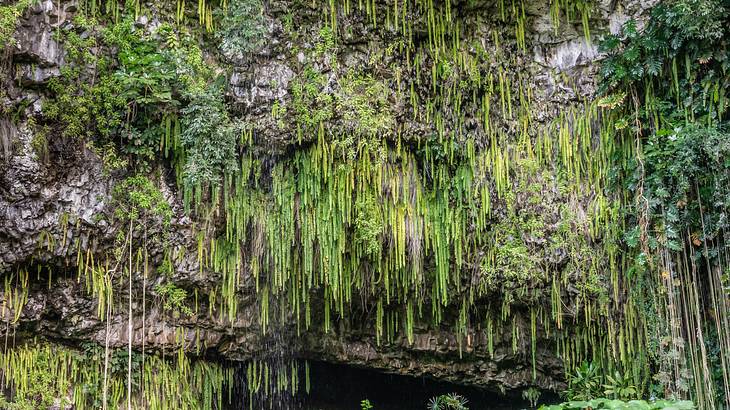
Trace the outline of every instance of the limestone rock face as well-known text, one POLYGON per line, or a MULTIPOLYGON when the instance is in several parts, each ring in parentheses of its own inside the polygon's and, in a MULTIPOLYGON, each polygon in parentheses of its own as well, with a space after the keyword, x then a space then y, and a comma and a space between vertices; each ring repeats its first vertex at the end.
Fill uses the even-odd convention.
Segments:
POLYGON ((28 19, 22 22, 23 27, 15 33, 16 44, 13 53, 14 61, 18 64, 16 77, 22 86, 30 88, 45 84, 49 79, 60 76, 60 68, 63 64, 63 52, 61 46, 54 38, 54 28, 59 26, 61 19, 67 14, 62 10, 57 10, 51 0, 47 0, 33 5, 27 14, 29 14, 28 19))
MULTIPOLYGON (((36 133, 24 119, 20 121, 0 116, 0 276, 8 277, 22 268, 30 271, 29 297, 15 326, 2 319, 0 332, 16 334, 18 338, 40 336, 74 345, 88 341, 105 342, 107 323, 99 319, 97 298, 79 281, 78 260, 113 249, 120 226, 111 223, 110 197, 114 186, 125 174, 105 170, 103 155, 83 143, 59 136, 52 127, 44 136, 36 133)), ((529 356, 514 352, 508 328, 495 338, 493 355, 489 353, 487 336, 478 328, 467 329, 467 339, 460 342, 449 327, 435 329, 427 324, 415 326, 412 344, 402 336, 379 346, 371 318, 338 318, 332 332, 325 333, 315 327, 298 335, 294 325, 276 330, 292 355, 415 376, 428 376, 452 382, 480 386, 495 390, 516 390, 530 385, 552 391, 564 388, 562 364, 547 336, 538 331, 536 379, 529 356)), ((652 1, 603 1, 591 16, 592 41, 588 41, 578 25, 564 23, 555 31, 547 1, 527 2, 529 57, 519 63, 533 90, 533 118, 538 122, 557 117, 563 108, 595 94, 596 64, 601 58, 596 45, 600 33, 617 31, 627 18, 642 18, 652 1)), ((255 125, 255 150, 274 153, 285 152, 298 140, 295 132, 281 132, 271 114, 274 105, 291 106, 291 85, 295 78, 295 67, 306 62, 306 56, 298 50, 317 34, 309 24, 320 11, 301 6, 302 18, 296 22, 302 44, 294 44, 285 37, 279 20, 287 13, 291 2, 275 0, 268 7, 268 34, 261 51, 233 57, 226 92, 239 117, 255 125)), ((253 278, 244 276, 237 318, 231 323, 208 313, 207 301, 201 300, 198 313, 188 317, 166 313, 155 296, 155 286, 169 279, 136 273, 134 277, 135 310, 134 347, 156 351, 178 347, 177 331, 184 328, 185 348, 192 353, 239 360, 265 354, 273 336, 264 336, 257 319, 259 314, 253 278), (142 306, 141 295, 145 294, 147 305, 142 306)), ((0 97, 6 106, 20 107, 25 119, 41 114, 45 97, 41 91, 51 78, 58 77, 66 60, 65 47, 54 39, 54 31, 71 20, 78 7, 72 2, 45 0, 25 12, 14 36, 18 43, 9 52, 14 74, 2 80, 7 89, 0 97)), ((186 215, 171 172, 162 172, 156 179, 174 212, 170 242, 185 252, 176 264, 171 280, 187 289, 198 289, 201 294, 215 288, 220 276, 199 266, 192 220, 186 215)), ((339 45, 339 64, 326 69, 327 86, 336 89, 349 68, 381 59, 396 67, 405 63, 396 57, 386 57, 383 34, 370 29, 362 19, 351 19, 347 31, 352 36, 339 45)), ((493 1, 473 1, 461 11, 471 30, 471 40, 489 42, 492 30, 513 30, 489 21, 493 1)), ((110 316, 110 345, 123 347, 127 341, 127 316, 123 309, 110 316)), ((413 119, 398 101, 391 100, 393 115, 411 136, 424 132, 424 126, 413 119)), ((569 257, 558 250, 546 257, 546 265, 563 266, 569 257)), ((160 246, 151 241, 149 252, 153 261, 160 264, 164 256, 160 246)), ((519 124, 506 121, 499 126, 515 130, 519 124)), ((137 21, 141 27, 152 25, 155 19, 137 21)), ((159 235, 160 229, 151 226, 148 237, 159 235)), ((545 194, 556 201, 561 200, 558 192, 545 194)), ((546 211, 550 218, 558 219, 560 215, 546 211)), ((125 289, 118 296, 126 301, 125 289)))

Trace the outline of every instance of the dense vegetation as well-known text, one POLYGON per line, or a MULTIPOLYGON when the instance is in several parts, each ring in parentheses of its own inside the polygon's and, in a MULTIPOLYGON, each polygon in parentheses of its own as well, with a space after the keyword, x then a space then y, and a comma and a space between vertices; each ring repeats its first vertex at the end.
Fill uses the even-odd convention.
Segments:
POLYGON ((619 133, 633 142, 633 148, 617 167, 624 188, 631 196, 625 207, 630 228, 624 234, 626 243, 634 252, 634 258, 626 271, 637 277, 644 296, 642 315, 647 325, 652 362, 656 368, 654 379, 663 389, 664 394, 682 396, 688 389, 699 403, 710 408, 729 405, 728 382, 729 361, 727 248, 725 238, 729 200, 727 186, 730 176, 730 153, 727 91, 730 84, 730 62, 727 43, 730 3, 723 1, 686 0, 662 4, 653 9, 649 24, 640 32, 632 22, 626 25, 621 36, 610 36, 602 45, 612 54, 602 66, 603 88, 611 94, 605 100, 622 101, 610 117, 619 133))
MULTIPOLYGON (((273 103, 265 125, 293 142, 274 151, 261 136, 270 134, 231 104, 227 81, 232 65, 266 47, 270 16, 261 0, 200 1, 192 10, 185 0, 157 5, 88 1, 56 35, 68 54, 61 75, 46 84, 42 114, 30 119, 38 136, 58 136, 96 150, 115 186, 106 219, 118 229, 114 249, 100 256, 74 242, 68 248, 88 293, 96 299, 99 320, 108 319, 117 309, 128 309, 129 341, 126 351, 94 346, 78 351, 39 344, 19 347, 2 353, 3 374, 16 408, 34 408, 68 395, 78 408, 217 408, 231 382, 230 369, 185 357, 185 329, 180 329, 180 351, 171 361, 131 349, 134 315, 145 317, 147 278, 163 277, 152 297, 172 316, 207 315, 223 323, 235 322, 247 283, 252 283, 262 334, 289 325, 299 334, 311 331, 333 332, 339 318, 361 315, 374 327, 377 344, 413 343, 417 323, 455 333, 461 351, 469 348, 475 332, 485 335, 492 357, 496 339, 505 334, 513 353, 531 357, 533 381, 538 378, 537 342, 550 341, 565 365, 567 403, 548 408, 692 408, 692 403, 655 400, 692 399, 701 410, 730 407, 730 281, 725 233, 730 202, 729 52, 730 3, 726 0, 668 0, 654 7, 644 27, 630 20, 619 35, 607 35, 600 43, 607 56, 601 65, 600 94, 595 100, 560 104, 558 114, 545 122, 527 72, 519 67, 530 51, 524 2, 498 2, 492 33, 474 33, 454 1, 323 2, 311 16, 279 15, 295 73, 284 96, 273 103), (175 269, 185 250, 171 243, 173 210, 159 186, 170 171, 187 214, 193 221, 199 271, 215 279, 214 289, 186 289, 173 283, 175 269), (367 60, 344 69, 343 39, 354 34, 344 22, 358 21, 382 35, 383 46, 367 60), (140 27, 136 19, 147 12, 161 18, 155 27, 140 27), (164 249, 160 264, 151 262, 151 248, 164 249), (296 30, 294 23, 309 23, 311 30, 296 30), (182 389, 171 397, 165 389, 182 389)), ((255 360, 247 368, 249 392, 297 390, 301 372, 309 387, 308 372, 292 363, 276 373, 255 360)), ((590 40, 589 20, 593 2, 552 1, 553 25, 574 24, 590 40)), ((24 266, 5 278, 5 301, 16 323, 28 292, 28 271, 24 266)), ((0 48, 9 45, 19 17, 29 1, 0 6, 0 48)), ((67 247, 65 233, 61 241, 44 234, 39 248, 67 247)), ((526 385, 522 396, 536 406, 540 391, 526 385)), ((448 408, 449 397, 435 398, 431 408, 448 408)), ((74 215, 59 222, 73 230, 74 215)), ((468 11, 472 1, 457 4, 468 11)))

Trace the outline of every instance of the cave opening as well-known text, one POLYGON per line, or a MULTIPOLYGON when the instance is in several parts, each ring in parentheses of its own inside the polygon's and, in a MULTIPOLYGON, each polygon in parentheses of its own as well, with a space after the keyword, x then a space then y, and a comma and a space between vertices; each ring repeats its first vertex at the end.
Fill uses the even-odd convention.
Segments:
MULTIPOLYGON (((361 401, 367 400, 374 410, 421 410, 428 409, 429 400, 437 396, 455 393, 467 400, 466 407, 471 410, 514 410, 531 408, 530 403, 522 397, 518 391, 503 394, 482 388, 443 381, 427 377, 417 377, 393 374, 347 365, 315 361, 308 361, 310 388, 306 393, 303 378, 297 394, 286 392, 266 396, 258 395, 251 395, 246 384, 246 366, 239 366, 236 371, 236 385, 232 408, 241 409, 310 410, 355 410, 369 407, 361 407, 361 401)), ((553 404, 559 402, 558 394, 548 391, 541 391, 539 404, 553 404)))

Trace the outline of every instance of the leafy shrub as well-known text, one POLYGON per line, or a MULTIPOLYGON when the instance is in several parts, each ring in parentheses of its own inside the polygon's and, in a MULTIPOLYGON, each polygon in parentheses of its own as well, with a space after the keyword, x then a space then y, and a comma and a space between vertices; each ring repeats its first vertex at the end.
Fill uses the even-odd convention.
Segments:
POLYGON ((468 400, 464 397, 455 393, 449 393, 451 394, 441 395, 430 399, 430 400, 427 406, 428 410, 468 410, 468 407, 466 407, 468 400))
POLYGON ((138 38, 133 47, 128 44, 118 54, 120 67, 114 74, 122 90, 122 97, 131 103, 130 109, 134 115, 143 116, 141 115, 153 116, 156 111, 163 111, 170 105, 174 106, 180 103, 173 99, 173 84, 176 80, 175 69, 167 55, 159 52, 159 47, 155 42, 138 38), (138 112, 137 107, 144 112, 138 112))
MULTIPOLYGON (((201 183, 215 181, 223 171, 235 169, 235 139, 238 130, 229 119, 220 87, 214 84, 214 70, 204 61, 201 49, 191 37, 175 30, 169 24, 162 24, 154 33, 148 34, 135 28, 133 18, 128 16, 119 22, 100 30, 93 20, 76 17, 73 29, 64 32, 62 36, 71 64, 64 69, 62 79, 52 79, 48 86, 53 96, 44 107, 44 117, 61 125, 63 136, 86 138, 98 141, 98 146, 103 146, 114 137, 119 137, 121 152, 131 155, 136 166, 146 171, 149 162, 155 160, 163 147, 160 141, 173 140, 174 158, 181 161, 186 182, 201 183), (98 56, 98 49, 111 49, 116 51, 116 60, 98 56), (181 117, 185 133, 177 134, 179 127, 177 121, 181 117), (176 133, 171 139, 170 133, 173 127, 176 133), (81 31, 92 34, 86 36, 79 35, 81 31)), ((171 147, 164 145, 165 153, 171 147)))
MULTIPOLYGON (((671 130, 659 130, 648 138, 644 145, 645 157, 644 195, 648 202, 648 207, 652 217, 661 222, 666 238, 661 242, 673 250, 681 250, 682 242, 680 235, 683 231, 695 232, 704 230, 706 234, 716 235, 723 229, 728 228, 726 210, 730 204, 730 197, 722 187, 730 183, 730 164, 726 159, 730 154, 730 135, 715 128, 709 129, 699 125, 691 124, 671 130), (705 218, 702 222, 699 217, 699 202, 688 203, 687 199, 697 195, 704 205, 705 218), (698 181, 701 188, 698 192, 695 185, 698 181)), ((627 241, 630 246, 638 246, 638 229, 634 228, 627 233, 627 241)), ((650 245, 653 249, 661 244, 657 241, 651 241, 650 245)), ((638 184, 638 175, 636 180, 632 180, 631 186, 638 184)))
POLYGON ((209 184, 218 185, 221 174, 237 170, 237 156, 236 145, 242 129, 242 125, 231 120, 227 112, 222 93, 222 89, 216 85, 212 85, 205 91, 188 96, 191 102, 188 106, 181 110, 183 130, 180 137, 181 142, 187 153, 187 160, 185 164, 184 175, 185 182, 190 186, 195 186, 209 184))
POLYGON ((193 98, 206 89, 208 82, 212 80, 212 71, 203 63, 201 50, 191 39, 176 34, 168 24, 159 27, 154 38, 150 36, 145 37, 132 31, 131 22, 115 25, 106 31, 106 41, 119 49, 118 57, 119 66, 113 76, 120 88, 122 97, 126 102, 126 117, 125 126, 121 133, 124 142, 122 146, 124 152, 135 155, 138 160, 153 160, 160 149, 160 141, 165 132, 163 125, 167 119, 177 118, 180 106, 184 105, 187 99, 193 98))
POLYGON ((606 375, 606 382, 603 386, 605 395, 613 397, 615 399, 622 399, 624 400, 634 398, 637 396, 638 391, 631 378, 616 371, 615 371, 613 375, 606 375))
POLYGON ((568 388, 565 393, 566 397, 572 400, 590 400, 601 395, 601 379, 599 369, 595 364, 587 362, 582 362, 581 365, 568 375, 568 388))
POLYGON ((187 316, 192 316, 193 312, 191 308, 185 304, 185 300, 187 297, 187 291, 178 287, 173 282, 168 282, 163 285, 159 283, 155 288, 155 292, 159 295, 163 302, 163 306, 164 310, 171 311, 177 315, 181 314, 181 313, 187 316))
POLYGON ((586 401, 571 401, 556 405, 542 405, 539 410, 576 410, 580 409, 593 410, 605 409, 628 410, 692 410, 696 408, 692 402, 688 401, 676 401, 660 400, 652 402, 640 400, 622 401, 602 398, 586 401))
POLYGON ((122 181, 116 185, 113 192, 114 204, 116 208, 115 215, 122 220, 135 220, 145 216, 161 218, 164 225, 169 225, 172 217, 172 209, 160 191, 147 177, 141 176, 133 176, 122 181))
POLYGON ((233 0, 228 4, 228 9, 221 19, 220 27, 216 34, 217 37, 220 41, 220 48, 223 54, 228 58, 234 58, 252 52, 262 45, 266 31, 265 20, 263 15, 264 7, 262 0, 233 0))
POLYGON ((303 73, 293 80, 291 88, 293 111, 295 115, 295 120, 297 125, 305 129, 311 129, 316 126, 333 118, 334 114, 334 96, 330 93, 324 91, 327 85, 327 77, 323 74, 309 66, 304 69, 303 73))
POLYGON ((27 7, 31 4, 31 0, 20 0, 14 4, 0 5, 0 52, 8 46, 12 46, 14 42, 12 37, 14 33, 19 18, 27 7))
MULTIPOLYGON (((661 78, 672 69, 665 66, 674 58, 686 53, 691 56, 690 62, 715 60, 727 68, 730 63, 726 54, 726 45, 721 40, 726 33, 727 27, 728 7, 720 0, 678 0, 658 5, 652 9, 652 16, 644 30, 640 31, 635 21, 631 20, 624 26, 621 35, 608 35, 601 44, 602 51, 611 53, 602 65, 601 86, 604 91, 629 85, 645 78, 661 78)), ((715 68, 708 65, 706 75, 713 76, 715 68)), ((692 86, 688 84, 681 91, 692 91, 692 86)))
MULTIPOLYGON (((104 30, 99 30, 95 21, 76 16, 73 25, 59 32, 59 40, 63 40, 68 63, 61 68, 62 77, 49 79, 48 88, 51 97, 44 102, 43 113, 45 118, 60 125, 60 134, 65 137, 91 140, 111 138, 124 122, 124 115, 127 109, 127 102, 122 95, 122 89, 111 73, 112 60, 92 51, 102 49, 106 44, 103 40, 104 30)), ((132 41, 128 35, 124 41, 132 41)))
POLYGON ((64 83, 54 78, 49 80, 48 88, 55 96, 44 104, 43 111, 44 115, 47 119, 59 122, 62 128, 61 133, 64 137, 71 138, 89 139, 110 137, 123 124, 123 114, 126 108, 126 102, 121 96, 119 84, 112 78, 106 77, 100 79, 93 86, 89 84, 74 84, 64 83))

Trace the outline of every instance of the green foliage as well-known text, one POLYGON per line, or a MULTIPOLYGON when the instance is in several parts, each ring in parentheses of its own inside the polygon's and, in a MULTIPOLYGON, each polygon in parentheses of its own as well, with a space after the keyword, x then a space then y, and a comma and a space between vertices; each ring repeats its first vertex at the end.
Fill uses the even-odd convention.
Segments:
POLYGON ((612 375, 606 375, 606 383, 603 385, 604 389, 604 394, 609 397, 616 399, 626 400, 636 398, 638 390, 630 377, 619 372, 615 371, 612 375))
MULTIPOLYGON (((730 135, 715 128, 707 128, 694 123, 671 130, 659 130, 650 136, 644 144, 644 196, 648 204, 648 212, 656 227, 655 235, 650 238, 649 249, 657 249, 663 245, 674 251, 682 249, 681 232, 699 232, 704 230, 703 236, 694 239, 706 240, 718 237, 723 230, 730 228, 728 224, 728 210, 730 206, 730 194, 725 188, 730 181, 730 164, 727 160, 730 156, 730 135), (700 206, 704 207, 702 212, 706 214, 703 220, 700 215, 700 206)), ((629 188, 637 187, 639 175, 634 172, 629 188)), ((629 237, 636 234, 629 231, 629 237)), ((630 240, 630 244, 636 243, 630 240)))
POLYGON ((370 410, 374 409, 374 407, 370 402, 368 399, 365 399, 360 402, 360 406, 361 410, 370 410))
POLYGON ((430 399, 426 407, 430 410, 468 410, 467 404, 468 400, 464 397, 455 393, 451 393, 449 394, 441 395, 430 399))
POLYGON ((169 130, 164 129, 164 124, 170 119, 180 115, 180 106, 205 92, 213 76, 211 69, 203 60, 201 50, 193 39, 177 33, 168 25, 161 25, 153 37, 135 34, 130 19, 107 30, 107 43, 120 49, 118 54, 119 66, 113 75, 121 90, 121 96, 127 103, 126 125, 120 134, 126 139, 122 149, 140 160, 148 161, 154 159, 162 148, 161 140, 169 130))
POLYGON ((580 409, 593 410, 605 409, 626 410, 692 410, 696 408, 691 401, 677 401, 659 400, 650 402, 639 400, 624 401, 613 399, 598 398, 591 400, 580 400, 572 401, 556 405, 542 405, 539 410, 576 410, 580 409))
POLYGON ((525 389, 522 393, 522 398, 530 402, 530 406, 532 407, 536 407, 540 396, 541 396, 541 391, 534 387, 529 387, 531 388, 525 389))
POLYGON ((117 148, 112 142, 108 142, 100 147, 91 143, 87 144, 87 148, 97 154, 101 158, 103 165, 103 172, 104 176, 108 176, 116 172, 121 171, 126 169, 129 163, 126 157, 120 156, 117 148))
MULTIPOLYGON (((334 24, 321 28, 312 55, 323 60, 306 66, 293 82, 291 107, 273 106, 271 115, 282 122, 290 115, 309 142, 318 131, 322 141, 310 149, 299 150, 275 164, 270 175, 262 175, 261 158, 249 152, 239 160, 237 141, 242 127, 228 114, 221 88, 212 83, 215 69, 208 69, 197 44, 164 25, 150 36, 123 22, 107 32, 102 42, 119 50, 118 60, 100 65, 96 85, 107 80, 122 102, 109 105, 120 121, 98 125, 91 122, 73 98, 92 93, 83 89, 84 72, 73 78, 80 84, 56 92, 68 92, 59 112, 82 112, 82 120, 70 117, 62 120, 70 134, 122 138, 120 151, 145 160, 156 160, 168 147, 173 151, 172 162, 186 186, 222 185, 223 199, 215 215, 225 214, 226 226, 210 238, 199 235, 199 266, 222 273, 221 292, 210 297, 233 320, 239 268, 251 269, 261 296, 262 321, 268 320, 269 294, 292 311, 309 319, 311 293, 324 294, 324 329, 328 328, 330 308, 344 316, 357 289, 364 300, 378 297, 378 330, 392 335, 403 322, 412 334, 414 315, 439 323, 449 301, 461 301, 459 329, 491 312, 484 306, 485 288, 501 290, 503 323, 516 319, 508 313, 516 289, 545 289, 552 281, 554 302, 552 313, 541 307, 531 312, 533 346, 538 320, 547 329, 551 319, 557 323, 556 333, 568 340, 559 347, 566 363, 592 354, 608 361, 631 358, 642 339, 622 340, 626 333, 635 335, 633 326, 615 338, 596 331, 608 321, 612 325, 635 322, 604 301, 592 298, 605 288, 607 265, 620 265, 620 258, 595 251, 610 248, 610 234, 600 233, 586 240, 585 223, 568 210, 561 210, 561 221, 554 225, 535 211, 514 210, 521 191, 512 192, 515 175, 542 167, 569 175, 570 186, 551 187, 532 182, 530 191, 558 189, 569 193, 571 202, 606 200, 600 185, 605 159, 614 152, 593 150, 596 131, 583 132, 591 142, 579 144, 581 123, 595 124, 587 106, 585 114, 566 113, 566 124, 544 133, 560 132, 562 159, 554 158, 551 136, 544 138, 544 152, 521 163, 540 143, 530 117, 527 101, 517 110, 524 140, 515 145, 515 133, 499 131, 501 124, 483 136, 470 111, 479 99, 489 108, 494 73, 478 61, 469 69, 471 52, 459 47, 459 25, 450 26, 450 11, 423 4, 434 15, 428 20, 429 50, 408 62, 409 70, 385 81, 378 70, 353 70, 338 79, 336 55, 338 30, 334 24), (414 160, 412 146, 401 148, 400 128, 390 107, 405 103, 397 94, 410 85, 414 119, 430 131, 418 143, 424 154, 414 160), (561 307, 570 305, 572 326, 586 333, 573 334, 561 327, 561 307), (549 253, 566 256, 557 268, 541 263, 549 253), (500 201, 494 216, 489 205, 495 190, 500 201), (573 304, 561 300, 569 291, 573 304), (242 259, 242 248, 254 250, 242 259), (385 138, 398 148, 385 148, 385 138), (467 273, 477 269, 477 281, 467 273), (373 147, 382 151, 375 159, 373 147), (221 185, 222 175, 231 177, 221 185)), ((222 53, 231 57, 254 51, 265 32, 261 1, 242 0, 231 3, 218 32, 222 53)), ((131 219, 155 209, 153 195, 142 183, 122 187, 141 194, 125 199, 126 192, 118 192, 121 218, 131 219)), ((503 116, 515 121, 510 104, 531 99, 518 80, 502 74, 500 66, 499 85, 503 116)), ((156 290, 161 297, 180 302, 188 295, 170 283, 156 290)), ((93 46, 85 45, 69 52, 93 63, 93 46)), ((513 348, 523 343, 522 329, 513 326, 513 348)), ((628 93, 620 93, 605 104, 617 108, 628 93)), ((617 303, 624 302, 628 286, 615 288, 617 303)), ((526 202, 538 208, 543 198, 535 193, 526 202)), ((617 221, 596 218, 601 229, 617 221)), ((74 32, 69 43, 82 43, 81 36, 74 32)), ((559 1, 571 7, 589 2, 559 1)), ((222 193, 214 189, 210 197, 218 199, 222 193)), ((410 10, 401 20, 410 25, 410 10)), ((592 215, 598 207, 580 210, 592 215)), ((623 75, 615 84, 630 81, 623 75)), ((485 107, 485 123, 491 117, 485 107)))
POLYGON ((381 143, 392 136, 395 125, 394 115, 391 110, 390 91, 385 82, 376 79, 371 75, 358 70, 352 69, 339 79, 335 79, 332 74, 337 66, 336 46, 332 30, 328 27, 323 27, 320 31, 312 56, 316 59, 324 59, 319 69, 310 64, 305 65, 301 74, 294 79, 291 84, 292 103, 290 111, 294 113, 294 123, 301 138, 304 133, 325 132, 339 154, 353 159, 363 150, 381 150, 381 143), (326 128, 316 129, 326 124, 326 128))
POLYGON ((62 78, 53 78, 49 80, 48 87, 52 97, 44 103, 43 113, 46 120, 55 122, 61 126, 61 133, 64 137, 82 139, 110 138, 123 123, 127 102, 121 95, 122 89, 116 80, 110 75, 112 62, 110 58, 91 51, 100 49, 104 46, 103 31, 99 29, 95 21, 76 16, 73 25, 63 30, 60 35, 67 53, 67 64, 62 69, 62 78))
MULTIPOLYGON (((628 218, 624 241, 633 254, 626 277, 637 282, 635 298, 644 299, 642 315, 650 327, 648 338, 654 348, 650 353, 658 387, 663 393, 683 397, 688 389, 701 408, 716 403, 717 391, 727 390, 727 380, 714 384, 708 362, 707 350, 696 347, 707 342, 707 336, 730 341, 730 332, 726 331, 727 309, 710 308, 714 303, 727 304, 726 296, 719 289, 718 272, 724 271, 726 246, 723 232, 727 229, 729 199, 727 187, 729 175, 727 134, 730 85, 730 60, 728 50, 730 3, 723 0, 674 0, 657 4, 643 30, 638 30, 635 22, 626 23, 621 36, 608 36, 601 47, 610 53, 602 67, 602 90, 610 94, 600 101, 611 113, 612 127, 626 146, 617 165, 617 187, 631 194, 634 199, 624 207, 628 218), (678 298, 679 294, 695 294, 698 298, 689 301, 678 298)), ((727 366, 730 361, 730 343, 720 349, 719 360, 727 366)), ((611 377, 616 385, 630 388, 632 383, 611 377)), ((611 394, 621 395, 612 388, 611 394)))
POLYGON ((378 260, 381 253, 382 245, 382 241, 381 237, 383 230, 383 224, 381 212, 379 207, 373 196, 367 194, 356 201, 355 238, 356 243, 364 250, 366 255, 370 256, 374 260, 378 260))
POLYGON ((262 0, 231 0, 220 21, 220 26, 216 33, 216 37, 220 40, 220 48, 223 54, 229 59, 241 56, 254 51, 262 45, 264 41, 264 37, 267 31, 265 19, 263 15, 264 11, 264 6, 262 0))
MULTIPOLYGON (((130 38, 125 41, 116 40, 111 43, 120 47, 118 58, 120 67, 114 74, 123 90, 123 97, 145 110, 155 109, 160 110, 166 110, 168 105, 175 105, 180 104, 174 100, 172 95, 173 83, 176 78, 175 73, 175 68, 165 54, 159 52, 159 44, 149 39, 135 37, 131 32, 131 23, 114 26, 124 32, 124 36, 130 38)), ((119 35, 120 33, 115 30, 115 35, 119 35)))
MULTIPOLYGON (((340 145, 347 151, 357 151, 360 144, 368 144, 368 140, 376 138, 380 140, 388 138, 392 134, 395 123, 394 117, 391 111, 389 97, 390 91, 382 81, 377 81, 370 75, 357 74, 351 70, 345 77, 340 80, 340 88, 335 97, 337 113, 341 116, 344 123, 342 134, 350 136, 363 136, 359 144, 352 141, 344 141, 340 138, 340 145)), ((375 145, 371 141, 369 145, 375 145)))
MULTIPOLYGON (((537 284, 539 272, 537 256, 527 246, 523 238, 521 229, 525 224, 517 218, 513 221, 507 221, 494 226, 494 234, 496 241, 494 261, 483 259, 482 268, 483 281, 489 288, 502 290, 503 295, 509 293, 509 290, 537 284)), ((530 219, 527 223, 535 223, 539 226, 543 223, 538 219, 530 219)))
POLYGON ((307 66, 302 74, 296 77, 292 83, 291 87, 292 97, 292 110, 295 116, 296 124, 307 130, 311 130, 332 118, 334 114, 334 96, 330 93, 323 91, 327 85, 327 77, 323 74, 310 66, 307 66))
MULTIPOLYGON (((124 379, 125 381, 128 374, 128 351, 123 347, 118 349, 114 349, 109 352, 109 369, 111 377, 124 379)), ((104 346, 90 342, 86 342, 81 345, 81 352, 78 352, 76 358, 80 359, 85 365, 98 366, 103 366, 105 359, 105 350, 104 346)), ((137 388, 140 384, 140 380, 136 376, 142 366, 142 355, 136 351, 132 351, 132 373, 134 378, 133 385, 137 388)), ((96 386, 86 385, 86 389, 98 388, 102 386, 96 386)), ((101 393, 101 390, 96 390, 97 394, 101 393)))
POLYGON ((39 349, 32 362, 26 365, 27 374, 23 378, 23 384, 16 384, 16 389, 10 402, 4 397, 0 395, 0 408, 12 410, 22 410, 45 409, 51 408, 58 400, 61 409, 70 404, 67 394, 71 386, 71 381, 67 379, 59 380, 56 373, 56 367, 59 363, 51 350, 45 349, 39 349))
POLYGON ((155 288, 155 292, 159 295, 163 302, 163 306, 165 310, 172 311, 175 315, 183 314, 186 316, 192 316, 193 312, 191 308, 185 304, 185 300, 187 297, 187 291, 178 287, 172 282, 168 282, 164 284, 158 284, 155 288))
POLYGON ((176 31, 168 24, 161 24, 153 34, 135 28, 132 16, 128 15, 119 22, 100 29, 95 21, 77 17, 73 29, 64 31, 62 36, 71 64, 63 70, 63 79, 52 79, 48 87, 53 96, 44 107, 44 117, 61 125, 63 136, 97 140, 99 146, 103 146, 115 136, 121 137, 120 151, 131 156, 137 165, 146 171, 150 162, 172 149, 176 168, 192 184, 215 182, 227 171, 235 169, 235 141, 240 131, 229 119, 220 87, 214 84, 214 68, 204 61, 202 52, 195 39, 182 31, 176 31), (97 51, 106 48, 117 50, 116 59, 105 57, 97 51), (178 117, 186 129, 180 134, 178 117))
POLYGON ((20 16, 22 15, 26 8, 30 6, 33 0, 15 0, 17 1, 12 1, 7 4, 0 5, 0 51, 4 50, 8 46, 12 47, 15 43, 13 36, 20 16))
POLYGON ((315 46, 314 55, 316 58, 320 58, 328 56, 331 58, 335 58, 333 54, 336 50, 335 33, 330 26, 322 26, 319 31, 315 46))
MULTIPOLYGON (((48 131, 48 127, 42 127, 34 130, 33 137, 31 141, 31 146, 36 155, 37 158, 42 161, 46 161, 48 158, 49 152, 47 136, 48 131)), ((33 119, 28 122, 33 122, 33 119)))
POLYGON ((68 138, 92 139, 98 136, 105 138, 110 137, 123 122, 123 113, 126 107, 126 102, 120 95, 121 90, 118 84, 112 79, 107 76, 98 80, 95 85, 70 83, 63 83, 55 78, 49 79, 48 88, 55 96, 44 104, 43 111, 46 120, 56 121, 62 126, 61 135, 68 138))
POLYGON ((126 123, 121 134, 125 140, 122 146, 124 151, 146 160, 153 160, 159 145, 159 127, 150 126, 150 122, 159 122, 165 113, 173 111, 180 103, 172 96, 176 79, 176 69, 166 53, 159 52, 159 45, 154 41, 133 35, 131 31, 131 21, 124 24, 115 25, 113 34, 115 39, 110 42, 120 48, 118 55, 119 67, 112 75, 120 90, 120 95, 127 103, 125 119, 126 123))
MULTIPOLYGON (((36 341, 36 346, 17 346, 0 353, 5 391, 10 397, 0 396, 0 407, 5 409, 28 410, 72 407, 79 410, 107 408, 115 409, 122 408, 126 400, 125 388, 128 368, 128 353, 126 348, 105 350, 103 346, 91 343, 84 344, 77 350, 36 341), (107 407, 102 403, 105 379, 108 387, 107 407), (108 357, 108 377, 105 378, 105 366, 108 357)), ((184 355, 178 355, 175 360, 165 359, 153 354, 144 355, 133 351, 131 359, 132 367, 132 408, 143 408, 153 410, 210 410, 223 408, 225 385, 233 382, 233 371, 214 363, 198 361, 192 362, 184 355)))
POLYGON ((172 216, 172 210, 169 204, 160 191, 147 177, 141 176, 134 176, 125 179, 117 184, 114 188, 113 194, 115 210, 115 216, 124 221, 131 220, 135 220, 146 217, 156 217, 160 218, 165 226, 169 226, 172 216))
POLYGON ((243 130, 242 124, 234 121, 228 115, 222 95, 223 90, 216 85, 212 85, 206 90, 188 96, 191 101, 189 105, 181 110, 183 131, 180 136, 181 143, 188 155, 185 165, 184 176, 187 186, 218 185, 223 174, 232 172, 237 169, 237 142, 243 130))
POLYGON ((163 25, 157 29, 156 38, 135 38, 133 42, 120 40, 127 38, 124 26, 117 26, 114 37, 122 50, 119 54, 120 67, 114 75, 123 91, 123 98, 128 101, 127 126, 121 134, 128 140, 123 146, 125 151, 139 158, 152 159, 172 149, 176 168, 187 187, 218 183, 223 174, 236 169, 236 142, 242 128, 230 119, 223 97, 223 90, 215 81, 214 68, 204 61, 202 51, 193 38, 176 32, 168 25, 163 25))
MULTIPOLYGON (((689 64, 704 67, 697 78, 690 74, 676 89, 685 95, 677 100, 682 104, 700 102, 687 100, 690 96, 702 93, 703 87, 696 87, 727 76, 730 59, 727 54, 727 44, 723 39, 726 35, 729 14, 727 3, 722 0, 676 0, 657 5, 652 10, 651 18, 643 30, 638 30, 636 22, 632 20, 626 23, 620 36, 608 35, 601 44, 602 50, 611 54, 602 64, 602 90, 609 90, 628 86, 643 79, 657 79, 667 85, 681 78, 672 79, 672 64, 689 64)), ((684 107, 678 106, 674 108, 680 110, 684 107)))
POLYGON ((567 379, 568 383, 568 388, 565 392, 565 396, 571 400, 582 400, 584 401, 593 399, 602 395, 601 376, 598 368, 595 364, 587 362, 582 362, 580 366, 576 368, 573 372, 569 374, 567 379))

